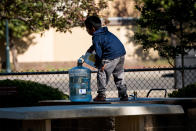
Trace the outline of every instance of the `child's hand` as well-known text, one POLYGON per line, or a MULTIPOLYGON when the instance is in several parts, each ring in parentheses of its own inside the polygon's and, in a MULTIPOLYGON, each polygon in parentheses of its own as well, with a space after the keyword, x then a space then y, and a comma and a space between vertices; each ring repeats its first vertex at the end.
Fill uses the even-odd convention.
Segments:
POLYGON ((92 53, 94 51, 94 47, 92 45, 87 51, 87 52, 92 53))
POLYGON ((94 51, 90 49, 89 49, 85 52, 92 53, 94 51))
POLYGON ((102 73, 103 72, 105 68, 105 66, 104 64, 101 68, 102 73))

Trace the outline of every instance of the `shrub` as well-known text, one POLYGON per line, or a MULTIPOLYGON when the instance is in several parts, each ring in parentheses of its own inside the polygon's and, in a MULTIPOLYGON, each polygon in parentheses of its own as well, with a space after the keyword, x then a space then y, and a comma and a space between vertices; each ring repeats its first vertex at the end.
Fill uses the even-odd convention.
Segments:
POLYGON ((195 84, 191 84, 183 88, 179 89, 177 90, 179 91, 174 91, 171 93, 167 95, 170 97, 196 97, 196 82, 195 84))
POLYGON ((0 95, 0 106, 6 107, 9 106, 31 106, 38 105, 38 101, 45 100, 58 100, 67 99, 68 97, 67 95, 55 88, 53 88, 45 84, 41 84, 36 82, 31 81, 19 80, 11 80, 8 79, 4 80, 0 80, 0 88, 3 87, 16 87, 16 90, 17 92, 11 95, 0 95))

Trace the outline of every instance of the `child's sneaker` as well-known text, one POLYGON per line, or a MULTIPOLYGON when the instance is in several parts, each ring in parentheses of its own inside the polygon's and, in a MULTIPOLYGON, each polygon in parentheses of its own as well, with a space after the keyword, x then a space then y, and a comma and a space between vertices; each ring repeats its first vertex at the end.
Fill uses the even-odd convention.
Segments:
POLYGON ((120 97, 120 101, 128 101, 128 95, 127 94, 125 95, 120 97))
POLYGON ((106 101, 106 96, 103 94, 99 94, 92 100, 95 101, 106 101))

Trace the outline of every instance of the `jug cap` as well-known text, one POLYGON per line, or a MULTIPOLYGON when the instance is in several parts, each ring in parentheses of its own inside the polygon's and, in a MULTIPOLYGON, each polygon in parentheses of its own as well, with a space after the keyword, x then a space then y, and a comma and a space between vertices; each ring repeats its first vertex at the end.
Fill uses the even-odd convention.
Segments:
POLYGON ((83 62, 81 56, 78 60, 77 65, 78 66, 82 66, 83 62))

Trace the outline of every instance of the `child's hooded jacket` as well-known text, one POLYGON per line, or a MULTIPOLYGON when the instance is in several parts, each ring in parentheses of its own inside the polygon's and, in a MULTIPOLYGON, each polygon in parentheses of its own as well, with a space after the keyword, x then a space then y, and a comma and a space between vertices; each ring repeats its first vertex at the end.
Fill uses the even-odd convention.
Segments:
POLYGON ((96 61, 99 62, 104 59, 107 59, 112 60, 121 56, 125 55, 126 53, 125 49, 122 43, 121 42, 115 35, 108 31, 107 27, 101 27, 93 33, 93 38, 92 36, 93 44, 93 48, 95 49, 96 55, 96 61))

